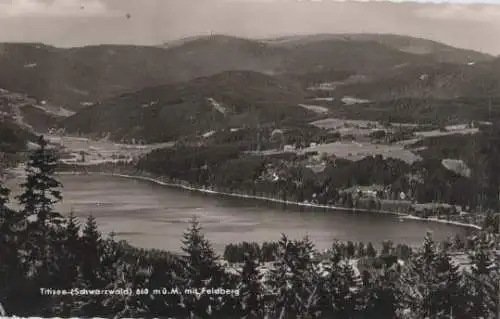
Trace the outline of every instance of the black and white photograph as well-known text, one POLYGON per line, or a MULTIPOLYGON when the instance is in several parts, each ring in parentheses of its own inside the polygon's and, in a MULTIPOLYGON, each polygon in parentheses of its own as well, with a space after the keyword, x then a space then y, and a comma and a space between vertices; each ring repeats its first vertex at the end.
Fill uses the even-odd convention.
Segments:
POLYGON ((500 319, 500 1, 266 0, 0 0, 0 318, 304 319, 500 319))

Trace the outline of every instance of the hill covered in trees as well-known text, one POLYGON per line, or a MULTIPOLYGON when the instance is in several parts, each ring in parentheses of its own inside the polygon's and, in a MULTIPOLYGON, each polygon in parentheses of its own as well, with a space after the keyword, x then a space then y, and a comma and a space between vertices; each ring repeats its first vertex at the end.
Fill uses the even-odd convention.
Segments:
POLYGON ((381 185, 390 192, 381 197, 387 199, 399 199, 399 194, 403 192, 412 200, 421 203, 437 202, 458 205, 471 212, 481 209, 499 210, 500 205, 498 194, 500 180, 498 164, 500 160, 498 126, 484 127, 477 135, 440 137, 421 141, 412 146, 421 148, 422 160, 409 164, 397 159, 368 156, 358 161, 352 161, 325 157, 325 170, 315 173, 308 165, 311 156, 289 153, 274 157, 246 153, 247 145, 237 142, 196 146, 181 144, 171 148, 156 150, 139 159, 134 169, 165 177, 188 182, 199 187, 213 187, 226 192, 241 191, 250 194, 301 202, 305 201, 323 204, 331 204, 348 207, 356 206, 353 197, 342 191, 351 187, 381 185), (449 159, 463 160, 472 173, 467 177, 446 168, 441 161, 449 159))
POLYGON ((500 66, 493 61, 486 61, 462 65, 446 63, 437 63, 430 65, 402 65, 387 70, 379 76, 374 76, 368 81, 340 86, 336 94, 347 95, 376 100, 391 100, 399 98, 427 98, 442 99, 500 97, 500 66))
POLYGON ((343 105, 337 106, 329 112, 331 115, 339 118, 357 119, 364 120, 379 121, 383 123, 393 123, 430 124, 440 126, 468 123, 472 121, 478 121, 495 122, 500 119, 500 97, 495 97, 481 96, 483 97, 471 98, 441 99, 435 98, 399 98, 391 100, 378 100, 370 102, 351 105, 343 105))
POLYGON ((237 128, 289 121, 306 121, 315 117, 314 113, 297 106, 305 98, 306 92, 294 82, 251 71, 227 71, 213 76, 197 78, 185 83, 152 87, 104 101, 97 105, 88 108, 66 119, 61 125, 68 132, 78 132, 86 134, 106 135, 115 140, 126 139, 124 140, 139 139, 149 142, 158 142, 175 140, 193 134, 200 135, 212 130, 227 128, 237 128))
POLYGON ((448 243, 438 247, 429 234, 425 237, 422 247, 415 251, 405 253, 404 262, 400 260, 392 245, 386 245, 379 254, 371 248, 362 249, 364 257, 357 261, 356 272, 352 263, 353 249, 337 243, 324 253, 317 252, 309 238, 293 241, 284 236, 274 244, 272 262, 262 272, 263 260, 248 249, 238 267, 222 261, 205 238, 195 219, 182 238, 182 253, 178 255, 161 251, 137 249, 100 233, 95 219, 90 216, 83 226, 70 214, 66 217, 54 210, 53 205, 62 198, 60 191, 61 185, 54 176, 57 158, 41 138, 39 147, 26 164, 26 182, 22 184, 23 191, 18 198, 20 209, 8 208, 9 190, 0 184, 0 290, 0 302, 8 315, 54 317, 162 317, 166 314, 174 318, 396 318, 406 319, 435 318, 497 318, 499 268, 494 256, 499 243, 495 229, 480 231, 467 239, 467 244, 448 243), (451 253, 461 248, 471 261, 470 269, 460 269, 452 260, 451 253))
POLYGON ((195 78, 233 70, 243 70, 274 74, 290 73, 295 74, 316 72, 328 69, 347 70, 352 74, 379 73, 401 64, 427 65, 439 62, 466 63, 471 60, 479 62, 493 59, 488 55, 452 47, 426 40, 400 36, 380 35, 303 36, 300 40, 282 41, 268 41, 244 39, 219 35, 204 37, 195 37, 161 47, 147 46, 103 45, 64 49, 36 43, 0 43, 0 87, 13 92, 24 93, 40 101, 44 100, 72 110, 82 109, 89 103, 95 103, 123 93, 136 91, 146 87, 186 81, 195 78))
POLYGON ((461 49, 431 40, 407 36, 391 34, 384 34, 355 33, 351 34, 327 34, 287 36, 271 39, 267 39, 268 42, 290 47, 302 45, 307 45, 314 42, 333 41, 365 41, 376 42, 397 50, 404 52, 427 56, 431 56, 439 62, 465 64, 473 61, 478 62, 490 61, 493 57, 490 55, 471 50, 461 49))

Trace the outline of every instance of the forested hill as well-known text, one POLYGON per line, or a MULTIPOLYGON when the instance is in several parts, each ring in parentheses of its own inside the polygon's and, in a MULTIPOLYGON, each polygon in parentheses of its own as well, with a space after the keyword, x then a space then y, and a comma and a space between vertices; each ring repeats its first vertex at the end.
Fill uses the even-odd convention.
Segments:
POLYGON ((472 61, 479 62, 489 61, 494 57, 477 51, 461 49, 438 42, 426 39, 394 34, 383 34, 355 33, 353 34, 330 34, 304 35, 286 36, 277 38, 267 39, 270 43, 293 47, 310 44, 315 42, 332 41, 369 41, 376 42, 400 51, 414 54, 431 56, 438 62, 466 64, 472 61))
POLYGON ((430 65, 440 62, 462 64, 472 61, 478 62, 492 60, 491 56, 477 52, 451 47, 426 40, 408 37, 381 35, 304 36, 297 40, 283 41, 262 41, 217 35, 187 39, 161 47, 147 46, 103 45, 64 49, 36 43, 0 43, 0 87, 13 92, 24 93, 40 101, 44 100, 69 109, 78 110, 90 104, 127 92, 132 92, 146 87, 178 82, 231 70, 248 70, 270 74, 318 72, 327 69, 339 69, 348 70, 353 74, 380 73, 398 65, 430 65))
POLYGON ((464 65, 445 63, 438 63, 424 66, 414 65, 403 65, 388 70, 382 74, 362 83, 354 83, 341 86, 336 94, 354 96, 376 100, 390 100, 403 97, 408 98, 433 98, 440 99, 500 97, 500 64, 492 61, 486 62, 476 62, 464 65))
MULTIPOLYGON (((500 126, 486 127, 476 135, 455 135, 431 138, 420 141, 412 145, 423 158, 410 164, 398 159, 376 156, 367 156, 361 160, 353 161, 326 155, 298 155, 292 152, 268 156, 246 153, 247 144, 238 141, 200 146, 193 146, 181 144, 173 148, 158 149, 139 159, 136 166, 139 171, 145 171, 161 176, 188 182, 199 187, 215 188, 226 192, 239 192, 300 202, 304 201, 326 205, 333 205, 351 208, 356 206, 356 195, 344 191, 353 187, 378 185, 383 187, 385 195, 379 195, 381 199, 397 200, 401 191, 406 194, 408 200, 420 203, 445 203, 459 206, 473 217, 481 216, 480 211, 488 209, 498 211, 500 204, 498 193, 500 185, 500 126), (450 169, 443 164, 443 160, 454 159, 462 162, 470 170, 470 174, 464 174, 450 169), (311 165, 319 157, 324 163, 324 169, 319 172, 314 172, 311 165)), ((372 198, 371 202, 374 206, 377 201, 372 198)))
POLYGON ((66 119, 61 125, 68 132, 77 132, 109 137, 115 140, 143 140, 149 142, 160 142, 176 140, 182 137, 192 135, 200 135, 210 131, 225 128, 234 128, 253 127, 258 124, 277 123, 289 120, 302 122, 315 118, 316 114, 297 105, 306 97, 306 91, 293 81, 250 71, 229 71, 214 75, 197 78, 187 82, 163 86, 152 87, 104 101, 97 105, 88 108, 66 119))

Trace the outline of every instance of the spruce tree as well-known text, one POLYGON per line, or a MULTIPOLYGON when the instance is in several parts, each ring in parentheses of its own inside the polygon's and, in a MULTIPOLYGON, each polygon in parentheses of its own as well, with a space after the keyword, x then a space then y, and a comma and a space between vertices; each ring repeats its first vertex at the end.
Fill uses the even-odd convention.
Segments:
POLYGON ((16 269, 18 264, 17 253, 17 247, 14 240, 12 230, 12 212, 6 205, 9 199, 10 190, 0 182, 0 309, 3 313, 4 311, 2 305, 9 293, 9 289, 13 283, 9 282, 13 275, 11 272, 16 269))
MULTIPOLYGON (((66 289, 68 290, 74 287, 82 288, 82 283, 79 276, 80 262, 83 252, 81 248, 79 231, 81 226, 71 210, 70 215, 65 219, 64 226, 61 230, 56 233, 56 240, 53 244, 55 252, 58 257, 57 259, 58 273, 51 282, 52 287, 60 289, 66 289)), ((76 296, 69 301, 67 296, 55 296, 54 299, 53 313, 59 316, 68 317, 71 315, 75 307, 74 301, 78 299, 76 296)))
POLYGON ((60 189, 62 186, 60 182, 54 178, 57 165, 58 158, 55 152, 48 148, 48 144, 44 137, 40 136, 38 143, 40 147, 31 154, 26 164, 26 181, 20 185, 24 191, 18 197, 24 215, 31 220, 36 229, 40 230, 45 236, 48 227, 60 224, 63 220, 61 215, 54 211, 54 205, 62 199, 60 189))
POLYGON ((369 242, 366 249, 366 254, 368 257, 375 258, 377 256, 377 252, 374 247, 372 243, 370 242, 369 242))
POLYGON ((265 317, 265 295, 262 284, 263 275, 258 271, 258 263, 254 257, 248 252, 244 254, 244 264, 242 268, 240 283, 238 287, 240 291, 240 299, 241 315, 239 317, 247 319, 256 319, 265 317))
POLYGON ((393 250, 393 242, 389 240, 388 241, 384 241, 382 242, 382 246, 381 255, 387 256, 388 255, 392 254, 393 250))
POLYGON ((19 246, 20 251, 25 255, 23 263, 27 268, 26 278, 32 285, 30 292, 33 296, 33 304, 39 303, 40 308, 33 307, 41 314, 47 314, 49 310, 43 300, 51 300, 51 298, 39 295, 38 287, 51 287, 53 279, 59 273, 56 249, 57 236, 63 220, 61 215, 54 210, 54 205, 62 199, 60 191, 61 185, 54 177, 58 158, 53 150, 49 149, 47 141, 41 135, 38 142, 40 147, 30 155, 26 165, 26 181, 21 184, 22 192, 17 198, 21 207, 20 214, 21 223, 26 223, 26 230, 19 246))
POLYGON ((348 258, 354 258, 356 250, 353 242, 348 240, 346 248, 346 253, 348 258))
POLYGON ((21 300, 26 294, 25 288, 30 285, 28 275, 28 273, 31 268, 28 262, 28 256, 25 243, 27 236, 27 231, 26 226, 27 222, 22 213, 17 210, 6 207, 9 200, 10 190, 0 182, 0 303, 4 306, 6 310, 12 313, 21 314, 20 309, 26 309, 21 300))
POLYGON ((438 254, 435 265, 436 269, 436 281, 438 285, 434 297, 438 315, 442 317, 452 314, 458 318, 463 318, 468 314, 465 308, 466 300, 465 288, 463 284, 463 276, 459 269, 458 265, 454 264, 450 256, 445 249, 438 254))
POLYGON ((66 276, 64 280, 64 284, 68 286, 74 285, 76 279, 78 275, 79 266, 78 266, 83 253, 80 236, 80 224, 75 216, 72 210, 66 220, 67 222, 62 234, 62 246, 65 250, 61 252, 64 259, 65 264, 64 268, 66 276))
POLYGON ((397 292, 397 283, 399 279, 399 274, 394 269, 384 266, 380 273, 377 271, 373 271, 372 274, 363 288, 363 302, 364 300, 363 318, 384 319, 392 319, 397 317, 397 311, 399 306, 398 301, 399 303, 397 292))
POLYGON ((429 232, 425 238, 424 244, 420 252, 410 257, 407 265, 404 269, 401 279, 401 289, 404 307, 411 310, 412 314, 420 318, 447 318, 454 313, 459 319, 461 315, 466 315, 465 309, 461 306, 465 305, 465 300, 462 277, 457 265, 452 262, 447 250, 437 251, 436 246, 429 232))
POLYGON ((466 282, 468 287, 470 303, 469 304, 469 312, 476 318, 496 318, 499 301, 499 291, 498 282, 500 282, 500 272, 498 264, 498 255, 495 257, 495 247, 496 237, 491 237, 487 234, 482 233, 474 242, 474 247, 469 253, 469 257, 471 261, 471 272, 466 275, 466 282))
POLYGON ((428 232, 425 238, 421 251, 410 259, 401 276, 401 291, 402 305, 405 309, 409 309, 413 315, 419 318, 428 318, 436 315, 436 308, 434 304, 434 290, 436 286, 436 273, 435 264, 437 257, 434 241, 428 232))
POLYGON ((195 217, 190 220, 190 227, 183 235, 182 245, 182 250, 184 253, 184 257, 187 263, 187 273, 193 276, 192 278, 194 287, 203 287, 214 279, 213 276, 217 274, 213 272, 219 270, 217 263, 219 258, 213 249, 210 242, 205 238, 198 220, 195 217))
MULTIPOLYGON (((185 276, 186 280, 183 284, 183 289, 200 289, 209 287, 214 288, 220 288, 224 287, 224 275, 221 267, 217 264, 219 258, 213 249, 210 242, 206 239, 196 217, 193 217, 190 222, 190 226, 183 236, 182 244, 183 258, 185 270, 185 276)), ((215 315, 212 311, 224 308, 216 296, 204 294, 191 294, 189 295, 183 295, 183 300, 180 302, 185 305, 192 315, 203 317, 215 315)))
POLYGON ((283 234, 279 242, 278 257, 273 268, 270 273, 270 278, 269 283, 275 297, 270 307, 271 313, 271 317, 282 318, 315 318, 318 312, 318 303, 321 296, 321 281, 317 274, 317 268, 318 262, 314 256, 314 246, 307 236, 301 241, 291 241, 283 234))
POLYGON ((344 318, 348 319, 356 316, 355 310, 357 297, 354 292, 353 288, 357 286, 356 282, 357 278, 352 267, 341 251, 340 245, 334 245, 329 253, 328 259, 323 264, 323 272, 321 297, 318 303, 319 307, 322 309, 323 317, 334 318, 344 318))
POLYGON ((90 288, 100 287, 99 278, 100 259, 102 252, 102 244, 103 240, 95 219, 92 215, 89 215, 82 231, 81 242, 80 246, 82 254, 81 264, 82 270, 83 284, 90 288))
POLYGON ((357 252, 357 256, 358 258, 362 258, 366 256, 366 249, 364 244, 362 243, 364 242, 360 242, 358 243, 357 252))
POLYGON ((4 185, 3 184, 2 180, 0 180, 0 209, 6 208, 5 207, 5 205, 9 202, 10 190, 4 185))

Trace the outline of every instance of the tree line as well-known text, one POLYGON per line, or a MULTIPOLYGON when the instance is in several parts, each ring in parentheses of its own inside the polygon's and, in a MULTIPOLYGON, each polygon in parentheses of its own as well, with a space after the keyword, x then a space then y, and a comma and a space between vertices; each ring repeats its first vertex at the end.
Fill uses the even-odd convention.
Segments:
POLYGON ((412 164, 393 158, 384 158, 379 155, 366 157, 358 161, 352 161, 341 159, 326 159, 326 167, 321 173, 315 173, 303 163, 305 158, 297 155, 279 158, 251 155, 244 153, 241 145, 233 144, 194 146, 186 146, 155 150, 139 160, 135 168, 139 170, 186 181, 201 186, 213 186, 229 191, 236 190, 259 194, 267 194, 284 199, 300 201, 316 201, 323 204, 330 203, 339 203, 346 204, 353 199, 341 198, 341 190, 360 185, 368 186, 376 184, 385 186, 389 192, 386 199, 399 199, 399 193, 404 192, 409 199, 422 203, 438 202, 467 207, 471 210, 498 210, 500 206, 500 166, 500 127, 487 128, 474 136, 434 138, 414 146, 425 146, 424 158, 412 164), (462 159, 471 169, 470 177, 459 171, 448 170, 440 161, 445 158, 453 158, 462 159), (273 179, 269 172, 275 173, 277 177, 273 179))

